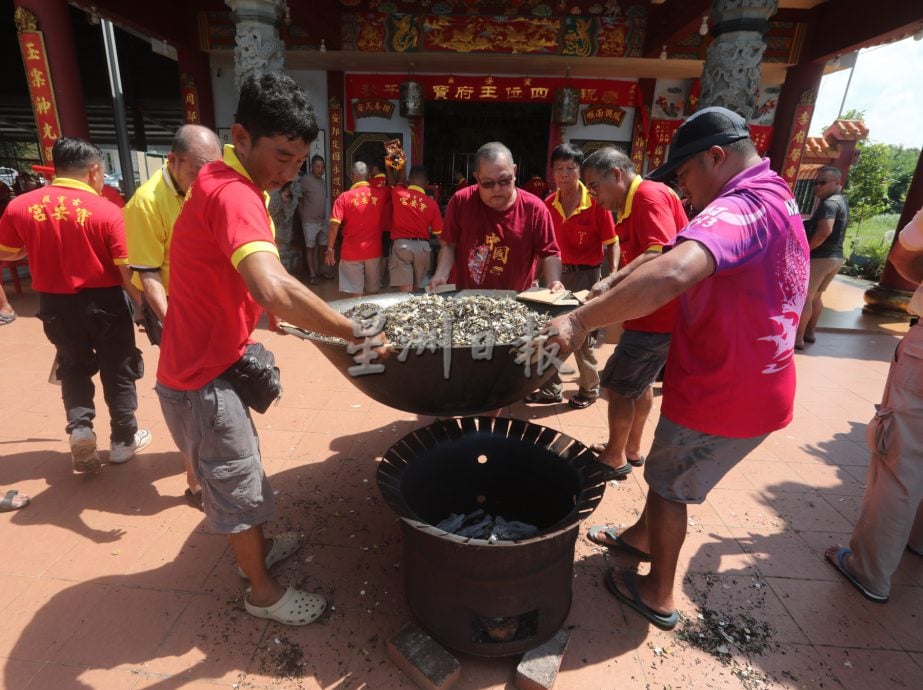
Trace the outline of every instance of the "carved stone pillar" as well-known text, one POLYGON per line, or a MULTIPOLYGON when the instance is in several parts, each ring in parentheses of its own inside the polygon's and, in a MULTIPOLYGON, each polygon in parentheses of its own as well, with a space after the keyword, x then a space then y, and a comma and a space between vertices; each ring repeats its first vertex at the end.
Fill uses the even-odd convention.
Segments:
POLYGON ((766 47, 762 37, 768 29, 768 21, 776 12, 779 0, 713 0, 710 18, 712 22, 711 34, 715 39, 708 49, 701 82, 700 107, 723 106, 749 119, 756 107, 756 96, 760 80, 760 65, 766 47))
POLYGON ((245 79, 250 76, 273 72, 282 72, 284 68, 284 45, 279 36, 279 30, 285 10, 286 0, 224 0, 232 10, 232 16, 236 24, 235 49, 235 84, 238 90, 245 79))
POLYGON ((303 266, 303 258, 300 252, 292 246, 293 224, 294 216, 302 191, 299 183, 300 177, 278 190, 270 194, 269 212, 272 217, 276 232, 275 239, 281 262, 288 272, 293 273, 300 270, 303 266))

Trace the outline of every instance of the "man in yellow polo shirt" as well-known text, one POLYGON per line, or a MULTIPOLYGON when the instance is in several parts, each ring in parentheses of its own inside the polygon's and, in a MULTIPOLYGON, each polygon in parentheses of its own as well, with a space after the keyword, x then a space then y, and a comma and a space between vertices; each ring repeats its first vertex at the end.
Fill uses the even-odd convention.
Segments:
MULTIPOLYGON (((159 345, 162 333, 162 324, 166 314, 169 289, 169 251, 175 222, 181 210, 185 195, 201 168, 207 163, 221 158, 222 150, 216 134, 208 128, 196 125, 185 125, 176 132, 166 164, 143 185, 138 188, 124 210, 129 264, 133 272, 132 283, 143 291, 142 311, 147 334, 152 344, 159 345)), ((188 487, 185 498, 197 507, 201 507, 201 492, 199 482, 188 458, 183 455, 188 487)))
POLYGON ((208 128, 197 125, 185 125, 176 132, 166 164, 138 189, 124 209, 129 263, 134 273, 132 283, 143 292, 145 324, 152 344, 159 345, 163 322, 166 313, 169 290, 169 250, 174 224, 180 212, 185 195, 202 166, 211 161, 221 158, 221 146, 216 134, 208 128))

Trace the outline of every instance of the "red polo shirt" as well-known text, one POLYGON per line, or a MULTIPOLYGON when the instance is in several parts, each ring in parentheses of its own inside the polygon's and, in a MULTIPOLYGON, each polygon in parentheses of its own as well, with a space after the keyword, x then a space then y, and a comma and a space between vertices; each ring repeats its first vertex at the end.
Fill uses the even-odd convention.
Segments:
MULTIPOLYGON (((688 221, 680 200, 672 190, 662 183, 644 180, 638 175, 633 180, 629 188, 624 210, 619 214, 616 229, 620 242, 620 253, 622 265, 626 265, 646 251, 662 251, 663 247, 672 244, 676 234, 687 225, 688 221)), ((661 333, 672 333, 676 315, 678 300, 674 300, 653 313, 624 323, 625 330, 661 333)))
POLYGON ((233 146, 225 146, 224 160, 208 163, 202 168, 187 194, 183 208, 174 225, 170 251, 170 301, 165 323, 157 376, 158 382, 177 390, 192 390, 200 388, 221 374, 241 357, 263 310, 251 295, 237 269, 240 261, 251 254, 264 251, 278 254, 274 239, 274 227, 268 211, 268 195, 255 185, 237 157, 233 146))
POLYGON ((392 221, 391 236, 393 240, 402 239, 429 239, 430 227, 436 235, 442 231, 442 220, 438 206, 435 201, 426 195, 424 189, 415 185, 393 187, 391 191, 392 221))
POLYGON ((559 198, 559 190, 545 200, 553 219, 555 238, 560 249, 563 263, 591 266, 599 265, 603 259, 603 247, 614 244, 618 241, 615 231, 615 225, 611 213, 600 206, 589 194, 584 184, 578 181, 581 195, 580 203, 570 216, 565 217, 565 212, 559 198))
POLYGON ((367 180, 355 183, 348 191, 341 193, 333 205, 331 222, 340 224, 340 230, 342 238, 341 259, 348 261, 362 261, 382 257, 382 243, 381 239, 385 209, 385 199, 391 197, 387 188, 372 188, 367 180))
POLYGON ((128 264, 123 215, 120 209, 102 197, 90 186, 80 181, 67 178, 54 178, 51 185, 22 194, 11 201, 0 219, 0 249, 11 251, 27 250, 34 288, 38 292, 61 294, 74 294, 83 289, 120 286, 122 279, 118 266, 128 264))

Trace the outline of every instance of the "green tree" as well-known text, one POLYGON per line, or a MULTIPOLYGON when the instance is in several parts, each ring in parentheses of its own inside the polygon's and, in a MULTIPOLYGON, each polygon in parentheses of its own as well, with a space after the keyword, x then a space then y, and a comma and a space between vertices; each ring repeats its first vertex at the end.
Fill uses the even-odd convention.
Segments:
POLYGON ((906 149, 901 146, 889 145, 889 163, 891 180, 888 186, 888 213, 901 213, 920 153, 920 149, 910 148, 906 149))
POLYGON ((849 202, 852 219, 859 225, 870 217, 884 212, 889 208, 888 187, 891 181, 888 146, 882 144, 859 141, 857 146, 858 160, 851 168, 845 193, 849 202))

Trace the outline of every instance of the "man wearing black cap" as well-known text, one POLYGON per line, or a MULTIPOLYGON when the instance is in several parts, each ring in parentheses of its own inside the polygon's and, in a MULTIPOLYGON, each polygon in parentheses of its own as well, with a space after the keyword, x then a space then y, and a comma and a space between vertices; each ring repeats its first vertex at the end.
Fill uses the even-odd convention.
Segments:
POLYGON ((720 479, 772 432, 787 425, 792 417, 795 386, 793 351, 798 321, 806 295, 809 266, 807 244, 798 208, 785 182, 760 158, 751 142, 745 120, 728 109, 714 107, 701 110, 689 118, 675 133, 666 164, 648 176, 659 181, 674 176, 699 213, 664 250, 663 255, 639 265, 605 294, 549 324, 559 332, 556 340, 565 350, 574 350, 593 329, 646 315, 678 296, 680 301, 667 362, 661 417, 645 467, 645 479, 650 487, 640 520, 620 533, 608 529, 606 545, 624 555, 652 562, 649 574, 642 576, 631 570, 609 570, 605 584, 622 601, 665 630, 674 627, 680 618, 674 606, 673 589, 679 553, 686 534, 687 504, 700 504, 720 479))

